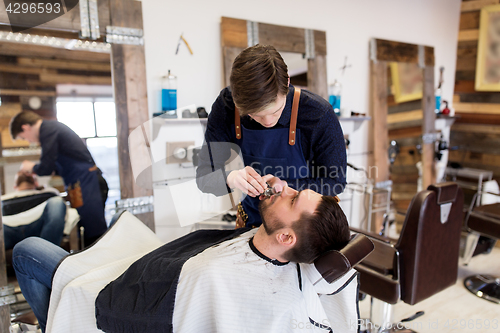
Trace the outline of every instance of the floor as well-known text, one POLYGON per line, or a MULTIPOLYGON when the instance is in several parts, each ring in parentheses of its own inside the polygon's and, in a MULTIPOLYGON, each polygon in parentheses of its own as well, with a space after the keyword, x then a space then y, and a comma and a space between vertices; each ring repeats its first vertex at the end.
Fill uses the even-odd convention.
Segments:
MULTIPOLYGON (((463 282, 466 277, 477 274, 487 274, 500 277, 500 248, 495 247, 490 254, 480 255, 472 258, 468 266, 460 266, 456 284, 437 294, 432 297, 413 306, 400 302, 393 306, 394 322, 413 315, 418 311, 425 311, 424 315, 410 322, 406 322, 406 327, 421 333, 429 332, 430 333, 465 332, 469 333, 478 332, 484 333, 489 332, 500 332, 500 305, 476 297, 464 287, 463 282)), ((360 318, 369 318, 370 308, 370 297, 366 297, 360 304, 360 318)))

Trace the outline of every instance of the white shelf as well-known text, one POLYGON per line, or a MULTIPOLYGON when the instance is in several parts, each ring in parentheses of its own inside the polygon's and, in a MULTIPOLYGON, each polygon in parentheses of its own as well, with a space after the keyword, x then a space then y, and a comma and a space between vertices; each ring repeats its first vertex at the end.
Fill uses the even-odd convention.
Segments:
POLYGON ((201 123, 206 124, 208 119, 206 118, 168 118, 159 116, 154 118, 159 118, 163 120, 163 121, 167 123, 183 124, 188 124, 192 123, 197 122, 201 123))
POLYGON ((436 115, 435 125, 435 129, 438 130, 442 130, 445 128, 449 128, 455 121, 455 120, 459 118, 458 116, 454 116, 438 115, 437 117, 436 115))
POLYGON ((349 117, 338 117, 339 121, 352 121, 359 122, 369 120, 371 120, 371 117, 367 116, 361 116, 363 117, 357 116, 353 116, 349 117))
POLYGON ((338 118, 342 128, 344 134, 350 134, 357 130, 361 125, 364 121, 368 121, 372 118, 368 116, 352 116, 350 117, 340 117, 338 118))

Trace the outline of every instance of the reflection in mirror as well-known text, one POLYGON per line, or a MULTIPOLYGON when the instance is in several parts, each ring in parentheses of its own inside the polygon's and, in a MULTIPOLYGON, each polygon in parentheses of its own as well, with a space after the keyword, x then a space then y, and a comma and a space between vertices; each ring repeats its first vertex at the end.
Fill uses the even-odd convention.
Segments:
POLYGON ((388 67, 387 76, 388 80, 388 96, 387 100, 388 112, 387 118, 389 143, 397 144, 399 153, 391 158, 390 177, 393 182, 392 197, 396 210, 400 212, 406 212, 410 202, 421 186, 421 153, 422 119, 423 115, 422 109, 423 70, 417 64, 391 62, 388 67))
POLYGON ((307 70, 308 66, 307 61, 301 53, 283 52, 279 52, 287 65, 291 84, 300 88, 307 89, 308 84, 307 79, 307 70))
MULTIPOLYGON (((25 141, 11 141, 8 127, 11 117, 23 110, 34 111, 45 119, 58 120, 73 129, 85 142, 97 165, 101 169, 110 189, 106 205, 107 211, 106 219, 110 220, 115 200, 120 199, 120 191, 116 129, 116 115, 112 93, 110 57, 109 50, 102 52, 93 52, 22 43, 17 43, 13 41, 1 41, 6 46, 0 49, 0 129, 1 133, 0 152, 5 162, 0 168, 0 182, 2 186, 2 194, 13 192, 14 176, 23 160, 27 159, 36 162, 40 157, 41 150, 25 141)), ((47 176, 40 179, 41 185, 50 185, 64 192, 64 185, 61 178, 47 176)), ((67 33, 63 38, 71 38, 77 45, 76 37, 67 33)))

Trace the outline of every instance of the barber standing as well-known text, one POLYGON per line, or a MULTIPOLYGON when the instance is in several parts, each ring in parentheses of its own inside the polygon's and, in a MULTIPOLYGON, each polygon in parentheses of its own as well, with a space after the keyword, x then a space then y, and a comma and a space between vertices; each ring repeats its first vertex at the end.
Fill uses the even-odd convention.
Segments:
POLYGON ((336 196, 345 189, 346 152, 342 129, 331 105, 317 94, 291 86, 287 66, 281 56, 273 46, 256 45, 243 50, 234 61, 230 77, 230 86, 223 89, 213 105, 208 119, 204 146, 199 155, 199 165, 197 169, 197 184, 202 191, 220 195, 227 194, 230 189, 238 188, 248 195, 238 206, 239 216, 244 218, 247 227, 255 227, 262 224, 258 209, 259 196, 267 187, 266 181, 271 174, 287 182, 290 187, 299 190, 310 188, 324 195, 336 196), (231 155, 231 149, 241 152, 246 168, 239 170, 226 170, 225 165, 231 155))
POLYGON ((104 204, 107 198, 108 186, 87 148, 78 135, 67 126, 57 121, 49 120, 44 120, 36 113, 29 111, 23 111, 12 118, 10 125, 10 131, 13 139, 23 139, 33 143, 40 143, 42 151, 39 164, 25 160, 21 166, 21 170, 28 173, 34 173, 40 176, 51 175, 55 170, 64 179, 66 190, 70 198, 71 206, 77 209, 80 216, 80 225, 84 227, 84 246, 89 246, 106 231, 107 227, 104 215, 104 204))

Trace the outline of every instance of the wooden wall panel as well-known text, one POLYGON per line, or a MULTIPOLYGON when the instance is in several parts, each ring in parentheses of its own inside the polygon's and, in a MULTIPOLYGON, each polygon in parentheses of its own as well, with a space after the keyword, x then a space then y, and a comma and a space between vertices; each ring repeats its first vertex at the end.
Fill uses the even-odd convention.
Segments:
POLYGON ((462 70, 463 71, 471 71, 469 70, 475 71, 476 69, 477 53, 477 47, 471 47, 467 48, 461 48, 457 49, 457 55, 456 70, 458 71, 462 70))
POLYGON ((455 93, 453 104, 454 111, 459 117, 451 128, 450 137, 450 145, 453 149, 449 155, 449 163, 459 163, 462 166, 494 171, 495 177, 499 178, 500 170, 498 166, 500 162, 500 139, 500 92, 475 92, 475 81, 477 54, 477 42, 479 34, 480 16, 480 11, 483 7, 499 3, 499 0, 476 0, 474 1, 463 1, 459 29, 459 41, 457 47, 455 93))
POLYGON ((328 101, 328 85, 327 80, 326 59, 326 55, 316 55, 314 59, 308 59, 308 71, 307 75, 308 85, 308 90, 309 90, 319 95, 328 101))
POLYGON ((326 33, 327 32, 323 31, 314 30, 314 31, 315 51, 316 55, 326 55, 327 53, 326 37, 326 33))
POLYGON ((479 37, 479 30, 477 29, 471 29, 469 30, 465 30, 459 31, 458 37, 458 41, 461 42, 473 41, 477 41, 479 37))
POLYGON ((244 48, 236 47, 224 46, 223 49, 223 62, 224 78, 223 87, 229 86, 230 82, 230 77, 232 66, 234 60, 237 56, 244 48))
POLYGON ((497 4, 499 3, 499 0, 477 0, 473 1, 463 1, 461 7, 461 12, 475 11, 480 9, 485 6, 497 4))
MULTIPOLYGON (((121 198, 128 198, 152 195, 152 178, 149 174, 145 175, 146 183, 139 184, 135 181, 131 166, 131 158, 139 158, 150 153, 146 143, 142 145, 129 147, 129 133, 139 126, 148 122, 149 118, 147 103, 146 79, 144 45, 134 45, 112 44, 111 50, 112 60, 112 71, 115 103, 117 116, 118 148, 121 198)), ((129 0, 110 0, 111 22, 113 26, 119 26, 142 29, 142 11, 140 2, 129 0)), ((140 218, 147 226, 154 230, 154 221, 151 214, 143 214, 140 218)))
POLYGON ((383 61, 379 61, 376 63, 371 62, 370 76, 371 92, 371 102, 372 108, 371 113, 372 117, 373 135, 374 140, 371 141, 373 145, 372 149, 373 151, 374 161, 373 165, 377 167, 377 176, 375 180, 377 182, 389 180, 389 165, 387 156, 388 144, 387 104, 387 63, 383 61), (377 144, 373 144, 376 139, 377 144))
POLYGON ((298 28, 261 23, 258 24, 259 37, 259 44, 266 45, 272 45, 281 52, 305 53, 305 30, 301 28, 298 28))
MULTIPOLYGON (((418 52, 418 45, 391 41, 386 40, 376 39, 376 56, 377 60, 391 62, 419 63, 418 52)), ((434 66, 434 51, 433 47, 424 46, 424 59, 425 65, 430 66, 434 66)))
POLYGON ((230 18, 226 17, 221 17, 221 43, 222 47, 234 47, 242 49, 248 47, 247 30, 247 21, 239 19, 230 18))
POLYGON ((484 133, 478 133, 474 132, 470 133, 452 130, 450 134, 450 144, 452 147, 456 147, 460 150, 464 151, 464 154, 468 152, 473 152, 495 154, 500 154, 500 135, 496 134, 484 133))
POLYGON ((456 115, 460 117, 456 120, 456 123, 462 123, 479 124, 483 124, 500 125, 500 117, 499 115, 491 114, 482 114, 466 113, 456 112, 456 115))
POLYGON ((463 12, 460 17, 459 30, 479 29, 479 22, 480 18, 479 15, 480 11, 479 10, 477 11, 463 12))

